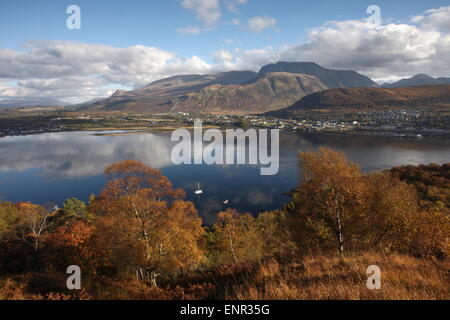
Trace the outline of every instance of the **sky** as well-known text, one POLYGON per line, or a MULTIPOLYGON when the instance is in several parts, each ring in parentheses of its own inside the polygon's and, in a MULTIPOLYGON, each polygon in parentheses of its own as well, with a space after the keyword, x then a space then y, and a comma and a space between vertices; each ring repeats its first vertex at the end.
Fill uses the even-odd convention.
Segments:
POLYGON ((142 87, 156 80, 178 74, 203 74, 233 70, 258 70, 263 65, 279 61, 313 61, 325 67, 337 69, 352 69, 368 76, 379 82, 391 82, 420 73, 450 77, 450 6, 448 1, 386 0, 313 0, 134 0, 122 1, 110 0, 1 0, 0 5, 0 100, 36 98, 54 98, 71 104, 108 96, 118 89, 130 90, 142 87), (76 5, 80 11, 79 19, 72 19, 74 11, 66 12, 70 5, 76 5), (380 21, 374 20, 377 11, 367 12, 368 7, 376 5, 380 11, 380 21), (73 27, 79 20, 80 29, 68 29, 67 19, 73 27))

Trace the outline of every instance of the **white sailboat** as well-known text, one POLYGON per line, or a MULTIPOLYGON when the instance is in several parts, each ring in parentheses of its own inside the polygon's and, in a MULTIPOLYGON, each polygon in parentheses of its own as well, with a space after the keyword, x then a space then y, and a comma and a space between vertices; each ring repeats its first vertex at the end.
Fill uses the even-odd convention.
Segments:
POLYGON ((200 182, 198 182, 198 186, 196 191, 195 192, 196 196, 197 195, 203 194, 203 190, 201 189, 200 182))

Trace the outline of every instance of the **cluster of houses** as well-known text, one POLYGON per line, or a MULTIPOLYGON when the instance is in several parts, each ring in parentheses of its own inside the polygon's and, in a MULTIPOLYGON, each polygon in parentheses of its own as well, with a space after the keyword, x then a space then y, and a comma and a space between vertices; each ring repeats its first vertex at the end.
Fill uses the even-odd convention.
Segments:
POLYGON ((0 137, 4 136, 25 135, 63 131, 69 129, 67 125, 77 123, 87 123, 114 120, 120 123, 126 123, 130 121, 148 121, 148 127, 155 127, 167 125, 173 126, 180 125, 191 125, 196 120, 200 120, 206 125, 225 127, 253 127, 294 130, 310 132, 326 131, 331 132, 358 130, 377 132, 381 134, 391 132, 410 132, 417 133, 417 138, 424 132, 450 134, 446 130, 432 127, 428 128, 425 124, 424 117, 424 111, 419 109, 405 110, 367 111, 341 115, 330 116, 319 119, 281 119, 256 115, 233 115, 211 114, 200 115, 180 112, 181 113, 152 116, 152 119, 147 119, 149 115, 139 115, 129 116, 119 115, 98 117, 88 114, 77 114, 72 117, 55 117, 46 121, 17 123, 13 125, 0 125, 0 137))

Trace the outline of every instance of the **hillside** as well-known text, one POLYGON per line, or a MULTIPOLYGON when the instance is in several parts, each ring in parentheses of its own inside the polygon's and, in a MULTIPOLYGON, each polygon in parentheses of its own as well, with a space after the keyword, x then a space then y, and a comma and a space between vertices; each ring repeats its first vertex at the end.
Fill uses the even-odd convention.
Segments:
POLYGON ((55 99, 49 98, 36 97, 16 98, 12 98, 1 96, 0 105, 0 109, 10 108, 23 107, 46 107, 50 106, 54 107, 59 106, 63 106, 66 104, 63 102, 55 99))
POLYGON ((118 92, 106 101, 97 102, 91 108, 103 110, 123 110, 160 113, 171 112, 232 113, 257 113, 280 109, 288 106, 308 94, 327 89, 327 87, 315 77, 306 75, 286 73, 271 73, 260 77, 245 84, 215 84, 203 86, 212 79, 206 76, 199 78, 190 78, 188 84, 182 78, 175 78, 154 84, 134 92, 126 93, 118 92), (195 91, 191 91, 193 87, 201 89, 195 91))
POLYGON ((393 83, 387 83, 382 85, 382 87, 387 88, 395 88, 409 86, 435 85, 444 84, 450 84, 450 78, 443 78, 445 77, 438 78, 434 78, 428 75, 424 74, 419 74, 410 78, 404 79, 401 80, 393 83))
POLYGON ((326 86, 315 77, 306 75, 285 73, 272 73, 260 77, 257 81, 244 85, 215 85, 204 88, 198 92, 189 94, 178 98, 174 101, 173 111, 184 111, 212 113, 230 112, 235 113, 239 112, 254 113, 263 111, 277 110, 291 104, 298 99, 312 93, 326 89, 326 86))
POLYGON ((315 76, 325 84, 328 88, 355 87, 361 87, 365 86, 370 87, 377 87, 377 84, 369 78, 354 71, 348 70, 335 70, 324 68, 315 63, 309 62, 277 62, 279 63, 266 65, 260 70, 259 74, 265 74, 273 72, 285 72, 306 74, 315 76))
POLYGON ((263 112, 280 109, 288 106, 305 95, 311 93, 329 88, 368 86, 377 86, 372 80, 354 71, 334 70, 324 68, 314 63, 306 62, 282 62, 265 66, 258 73, 247 71, 232 71, 209 75, 180 75, 156 81, 140 89, 132 91, 117 91, 110 97, 83 108, 91 110, 160 113, 179 112, 230 113, 263 112), (299 83, 299 74, 306 75, 299 83), (320 84, 311 82, 311 77, 320 82, 320 84), (269 76, 274 73, 278 74, 275 76, 269 76), (304 88, 302 82, 306 84, 304 88))
POLYGON ((244 84, 257 78, 259 74, 249 71, 232 71, 209 75, 186 75, 176 76, 156 81, 141 89, 131 92, 137 96, 150 94, 169 95, 183 94, 189 92, 196 91, 208 86, 217 85, 244 84))
POLYGON ((369 88, 365 87, 359 88, 348 88, 332 89, 312 94, 303 98, 288 108, 269 114, 276 116, 285 116, 312 110, 338 111, 347 110, 362 110, 390 108, 405 107, 417 107, 450 106, 450 85, 436 85, 434 86, 425 86, 394 88, 390 89, 384 88, 369 88))

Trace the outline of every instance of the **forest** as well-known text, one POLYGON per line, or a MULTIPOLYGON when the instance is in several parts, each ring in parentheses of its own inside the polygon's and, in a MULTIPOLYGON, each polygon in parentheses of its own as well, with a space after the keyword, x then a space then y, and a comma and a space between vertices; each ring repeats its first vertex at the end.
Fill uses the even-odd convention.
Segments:
POLYGON ((103 171, 109 180, 103 190, 86 203, 74 198, 67 200, 61 208, 30 203, 0 202, 0 300, 66 300, 141 299, 158 300, 253 299, 257 300, 306 299, 447 299, 450 287, 449 270, 450 241, 450 164, 396 167, 389 170, 364 173, 358 165, 350 161, 340 152, 326 148, 299 153, 300 177, 298 187, 288 193, 290 201, 278 210, 260 213, 256 216, 231 209, 218 213, 216 222, 211 226, 204 226, 194 204, 185 200, 185 192, 174 187, 166 176, 138 161, 130 160, 111 164, 103 171), (379 265, 382 272, 383 286, 379 291, 366 288, 367 268, 372 265, 379 265), (69 290, 66 285, 67 268, 72 265, 79 266, 82 273, 81 290, 69 290))

